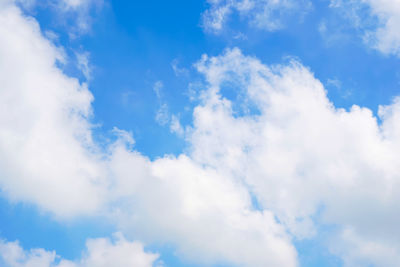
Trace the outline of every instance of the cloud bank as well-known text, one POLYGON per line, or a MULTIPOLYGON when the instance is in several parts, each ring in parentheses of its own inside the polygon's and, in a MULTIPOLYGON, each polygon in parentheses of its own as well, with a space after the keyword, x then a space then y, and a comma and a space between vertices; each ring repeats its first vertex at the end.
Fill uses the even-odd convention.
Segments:
MULTIPOLYGON (((298 266, 298 261, 294 241, 315 238, 320 225, 335 225, 327 242, 330 250, 342 258, 348 266, 371 264, 378 266, 396 266, 400 249, 398 223, 400 218, 397 205, 399 198, 400 99, 396 97, 391 105, 380 107, 377 118, 370 109, 354 106, 349 110, 337 109, 328 99, 324 87, 307 67, 294 60, 281 65, 266 66, 256 58, 243 55, 239 49, 229 49, 215 57, 203 56, 195 66, 204 78, 204 86, 199 98, 200 103, 193 111, 193 124, 187 127, 188 152, 175 157, 167 155, 153 161, 132 148, 135 140, 128 132, 116 129, 117 140, 103 149, 93 141, 91 119, 93 97, 85 84, 64 74, 59 66, 64 60, 61 49, 45 38, 35 20, 22 14, 14 4, 2 1, 0 11, 0 99, 0 186, 3 194, 11 200, 32 203, 62 220, 84 215, 99 215, 113 221, 123 233, 147 243, 172 244, 182 258, 201 264, 225 263, 244 266, 298 266), (228 89, 238 97, 229 100, 224 94, 228 89)), ((3 249, 13 249, 26 261, 37 259, 52 265, 56 258, 55 253, 42 250, 25 252, 17 244, 2 242, 3 249)), ((100 239, 88 244, 89 256, 82 261, 88 263, 97 250, 113 251, 112 246, 125 246, 123 239, 113 244, 106 240, 100 239)), ((127 248, 143 252, 141 247, 128 242, 127 248)), ((152 264, 157 257, 150 254, 145 264, 152 264)), ((102 264, 110 258, 102 258, 102 264)))

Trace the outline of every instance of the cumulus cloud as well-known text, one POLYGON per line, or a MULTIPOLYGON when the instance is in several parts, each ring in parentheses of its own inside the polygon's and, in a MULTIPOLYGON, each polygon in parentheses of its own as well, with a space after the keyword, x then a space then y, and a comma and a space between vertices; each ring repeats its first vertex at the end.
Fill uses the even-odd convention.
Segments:
POLYGON ((173 243, 181 253, 193 261, 239 263, 250 266, 262 265, 281 266, 295 266, 296 252, 288 236, 269 211, 256 211, 252 208, 250 196, 244 187, 213 169, 205 169, 184 154, 176 158, 167 156, 154 162, 137 152, 129 149, 134 139, 126 132, 116 129, 119 139, 104 152, 92 141, 90 120, 92 96, 85 85, 65 75, 56 66, 62 55, 54 45, 43 36, 34 18, 24 17, 16 6, 9 4, 0 10, 1 34, 0 56, 1 84, 0 147, 0 184, 3 192, 10 200, 31 202, 61 218, 100 213, 114 219, 124 231, 134 233, 144 240, 173 243), (209 243, 217 237, 219 241, 209 243))
POLYGON ((49 251, 42 249, 38 249, 24 250, 18 242, 10 242, 0 241, 0 263, 5 267, 104 267, 108 266, 129 267, 133 266, 140 267, 162 266, 160 262, 156 262, 160 255, 146 252, 145 253, 143 245, 139 242, 129 242, 119 233, 115 233, 112 241, 107 238, 88 239, 86 243, 86 248, 81 259, 74 261, 63 259, 53 251, 49 251))
POLYGON ((400 3, 396 0, 355 0, 349 1, 335 0, 331 0, 331 7, 338 8, 352 21, 354 26, 358 29, 361 30, 365 43, 385 54, 389 54, 400 55, 400 3))
POLYGON ((370 109, 354 106, 349 110, 338 109, 329 101, 322 85, 307 68, 295 61, 283 66, 266 66, 254 58, 243 56, 239 50, 233 50, 220 57, 209 58, 204 57, 197 67, 204 73, 210 88, 204 92, 205 104, 195 109, 195 131, 192 138, 193 150, 192 157, 197 161, 225 171, 229 175, 242 179, 253 191, 263 209, 271 210, 296 238, 310 238, 316 233, 312 216, 321 211, 321 220, 326 224, 338 225, 341 233, 352 228, 353 235, 342 234, 341 242, 351 251, 363 250, 359 245, 371 243, 380 248, 380 252, 373 255, 368 253, 346 254, 347 259, 353 256, 367 262, 372 262, 380 266, 396 265, 398 260, 389 256, 399 251, 397 224, 399 215, 396 206, 398 200, 400 158, 398 152, 400 102, 397 97, 390 106, 380 107, 379 118, 383 121, 380 125, 370 109), (221 89, 224 83, 234 81, 258 110, 252 116, 237 116, 232 112, 234 104, 221 95, 221 89))
MULTIPOLYGON (((193 112, 193 125, 184 129, 188 145, 187 152, 177 156, 165 156, 152 161, 132 148, 134 140, 130 133, 114 128, 118 139, 103 151, 93 141, 90 121, 92 96, 85 85, 61 72, 56 63, 64 58, 57 47, 44 37, 34 19, 23 16, 18 8, 11 4, 5 4, 0 12, 0 76, 0 187, 11 200, 30 202, 61 217, 98 213, 114 221, 122 231, 148 243, 172 244, 180 256, 200 264, 227 263, 245 266, 297 266, 297 253, 291 241, 313 237, 317 232, 316 222, 337 226, 329 247, 349 264, 371 263, 380 266, 393 266, 399 261, 391 255, 400 254, 399 214, 397 204, 399 200, 400 99, 396 98, 391 105, 380 107, 378 117, 369 109, 354 105, 350 110, 338 109, 328 99, 324 88, 311 71, 295 60, 282 65, 267 66, 254 57, 244 56, 239 49, 227 50, 218 57, 204 56, 195 66, 205 79, 203 89, 198 93, 200 102, 193 112), (223 92, 228 87, 237 94, 236 102, 224 96, 223 92), (370 253, 376 247, 380 253, 370 253), (253 199, 257 199, 257 208, 253 204, 253 199)), ((38 251, 22 252, 26 257, 52 263, 56 257, 54 252, 38 251)), ((102 239, 88 246, 89 255, 82 262, 90 262, 91 248, 113 254, 110 242, 102 239)), ((104 258, 100 262, 107 262, 108 254, 100 253, 104 258)))
POLYGON ((92 112, 91 107, 92 95, 85 84, 80 84, 78 80, 64 75, 60 69, 56 67, 57 62, 64 60, 63 53, 43 36, 36 21, 32 18, 24 17, 16 6, 5 3, 0 10, 0 22, 3 26, 0 30, 0 69, 1 75, 0 106, 0 164, 1 174, 0 183, 3 192, 12 199, 31 201, 62 216, 67 216, 78 213, 88 213, 96 209, 102 201, 102 168, 94 152, 96 148, 91 139, 91 125, 88 119, 92 112))
POLYGON ((247 20, 252 27, 269 31, 273 31, 283 28, 285 19, 289 15, 305 13, 310 9, 312 3, 307 0, 296 1, 288 0, 206 0, 210 6, 203 15, 203 25, 206 30, 217 33, 221 31, 231 16, 236 13, 243 19, 247 20))
POLYGON ((222 262, 247 266, 296 266, 296 253, 294 248, 290 243, 290 238, 276 221, 272 213, 268 211, 257 211, 252 208, 250 196, 245 188, 238 183, 223 175, 213 168, 205 168, 184 155, 177 157, 165 157, 154 162, 150 162, 139 155, 119 147, 113 154, 113 159, 111 163, 112 175, 116 179, 112 190, 119 207, 112 215, 123 230, 134 235, 147 242, 154 242, 173 243, 177 248, 178 254, 191 261, 207 264, 222 262))

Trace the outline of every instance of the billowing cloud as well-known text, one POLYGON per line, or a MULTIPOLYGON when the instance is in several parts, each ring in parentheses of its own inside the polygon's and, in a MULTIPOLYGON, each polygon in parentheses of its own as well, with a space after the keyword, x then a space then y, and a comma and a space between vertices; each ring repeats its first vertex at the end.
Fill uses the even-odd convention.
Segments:
MULTIPOLYGON (((134 236, 148 244, 155 242, 172 245, 180 256, 197 263, 226 263, 247 266, 297 266, 297 253, 291 241, 312 238, 317 234, 316 222, 336 226, 328 246, 350 265, 372 263, 381 266, 395 265, 400 251, 399 213, 397 205, 399 198, 400 99, 396 98, 391 105, 381 107, 377 118, 370 109, 354 106, 348 110, 335 108, 327 97, 324 87, 305 66, 294 60, 282 65, 267 66, 254 57, 244 56, 239 49, 227 50, 218 57, 204 56, 195 66, 205 79, 203 90, 199 94, 199 105, 193 110, 193 124, 184 128, 188 143, 187 152, 177 156, 165 156, 152 161, 132 148, 134 141, 129 133, 115 128, 117 141, 102 149, 93 141, 90 121, 92 96, 85 85, 66 75, 56 65, 64 58, 59 49, 43 36, 35 20, 22 15, 19 9, 11 4, 4 4, 0 12, 0 76, 0 185, 3 193, 12 200, 32 203, 61 217, 100 214, 111 220, 128 236, 134 236), (237 96, 232 100, 223 95, 227 90, 237 96), (377 247, 380 253, 368 253, 377 247)), ((55 254, 40 250, 32 254, 48 262, 54 261, 55 254)), ((97 244, 111 252, 109 241, 101 240, 97 244)))
POLYGON ((219 57, 205 58, 198 65, 200 72, 204 73, 210 88, 203 93, 205 103, 195 109, 195 128, 192 138, 193 153, 192 158, 198 162, 222 170, 228 175, 244 181, 256 196, 262 208, 273 212, 288 231, 298 238, 312 238, 315 231, 313 216, 317 215, 324 224, 339 226, 341 247, 345 250, 331 250, 351 262, 371 262, 379 266, 390 266, 399 263, 392 255, 399 252, 398 231, 396 226, 399 218, 396 206, 398 200, 400 158, 398 152, 400 141, 400 101, 396 97, 391 105, 379 107, 380 125, 370 109, 354 106, 349 110, 337 109, 328 99, 322 85, 307 68, 294 60, 285 66, 265 66, 255 58, 243 56, 239 50, 232 50, 219 57), (243 114, 242 107, 224 98, 221 91, 233 86, 245 98, 243 102, 253 109, 252 115, 243 114), (367 243, 380 248, 378 253, 362 252, 367 243), (362 251, 353 254, 345 251, 362 251))
POLYGON ((282 226, 278 224, 270 211, 257 211, 252 208, 250 196, 246 188, 239 183, 215 169, 203 166, 184 155, 177 157, 165 157, 154 162, 150 162, 139 155, 119 147, 113 154, 111 165, 112 175, 115 179, 114 187, 111 191, 116 198, 115 204, 116 208, 112 214, 120 228, 125 232, 132 234, 147 242, 157 242, 170 243, 177 247, 178 254, 191 261, 206 264, 220 262, 250 266, 296 266, 296 252, 282 226))
POLYGON ((203 25, 205 29, 217 33, 222 30, 231 16, 236 13, 243 19, 247 20, 250 25, 256 28, 269 31, 273 31, 283 28, 285 19, 289 15, 297 14, 298 15, 306 12, 310 9, 311 3, 307 0, 296 1, 290 0, 208 0, 209 8, 203 15, 203 25))
POLYGON ((47 251, 43 249, 38 249, 24 250, 18 242, 10 242, 0 241, 0 262, 2 266, 7 267, 104 267, 108 266, 131 267, 131 266, 140 267, 162 266, 161 262, 157 262, 158 254, 145 252, 142 244, 138 242, 128 242, 120 233, 116 233, 112 241, 106 238, 88 239, 86 243, 86 248, 81 259, 74 261, 63 259, 53 251, 47 251))
POLYGON ((133 233, 145 240, 173 243, 182 254, 195 261, 213 262, 217 261, 239 263, 249 265, 295 266, 296 252, 283 228, 276 221, 271 211, 253 211, 249 193, 242 185, 212 169, 204 168, 184 154, 177 158, 166 157, 154 162, 127 147, 134 142, 128 133, 117 129, 118 140, 104 152, 93 142, 90 121, 92 96, 85 85, 65 75, 57 66, 57 62, 63 59, 59 49, 43 37, 35 20, 23 16, 18 8, 10 4, 1 9, 0 20, 5 27, 1 28, 0 62, 1 84, 0 151, 1 189, 12 200, 30 202, 61 217, 71 217, 83 214, 104 214, 114 218, 124 231, 133 233), (218 242, 209 242, 218 236, 218 242))
POLYGON ((87 213, 96 210, 102 201, 102 168, 94 152, 95 148, 91 138, 91 126, 88 120, 92 112, 91 107, 92 95, 85 84, 80 84, 77 79, 66 76, 56 65, 64 60, 62 50, 56 47, 48 40, 44 38, 36 21, 32 18, 25 18, 17 7, 11 4, 3 4, 0 9, 0 23, 3 25, 0 30, 0 62, 1 82, 0 96, 1 108, 0 121, 0 184, 3 192, 13 199, 34 202, 45 208, 64 216, 80 213, 87 213))
POLYGON ((340 8, 342 13, 347 14, 347 17, 352 21, 354 26, 362 32, 365 43, 385 54, 389 54, 400 55, 400 3, 396 0, 355 0, 349 1, 335 0, 331 0, 331 7, 340 8))

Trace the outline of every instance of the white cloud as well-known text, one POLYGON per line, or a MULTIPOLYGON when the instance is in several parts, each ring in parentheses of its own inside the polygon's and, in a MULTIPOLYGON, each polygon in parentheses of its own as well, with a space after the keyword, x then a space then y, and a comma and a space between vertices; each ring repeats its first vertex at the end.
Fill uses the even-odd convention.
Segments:
POLYGON ((179 67, 179 61, 176 57, 171 63, 171 66, 176 76, 180 76, 184 75, 182 76, 188 75, 189 71, 185 68, 181 67, 179 67))
MULTIPOLYGON (((297 256, 292 239, 312 238, 316 231, 313 219, 322 211, 319 221, 337 226, 339 230, 331 234, 339 239, 332 244, 333 251, 350 263, 365 262, 383 266, 396 265, 397 258, 389 256, 400 252, 399 214, 398 210, 400 161, 400 100, 396 99, 391 105, 379 108, 380 125, 370 109, 353 106, 350 110, 336 109, 327 97, 324 87, 309 70, 296 61, 284 65, 266 66, 255 58, 244 56, 238 49, 228 50, 219 57, 204 57, 195 65, 208 82, 200 94, 200 103, 194 110, 192 128, 184 131, 189 147, 187 152, 176 157, 166 156, 153 161, 128 147, 133 144, 133 137, 127 132, 115 129, 119 139, 102 152, 91 139, 90 117, 92 96, 85 85, 62 73, 56 66, 56 61, 63 59, 58 49, 42 35, 35 20, 23 16, 13 4, 4 4, 0 10, 0 90, 0 185, 2 190, 10 199, 30 202, 61 217, 100 212, 116 222, 123 231, 149 243, 153 242, 173 244, 179 255, 197 263, 227 263, 248 266, 297 266, 297 256), (237 103, 224 98, 222 90, 227 84, 236 90, 241 104, 253 112, 235 113, 237 103), (252 206, 252 195, 258 200, 259 210, 252 206), (379 253, 367 253, 371 247, 379 248, 379 253), (349 250, 358 251, 350 256, 349 250)), ((52 263, 55 253, 39 250, 26 255, 52 263)), ((97 244, 111 253, 110 244, 103 240, 97 244)))
POLYGON ((225 262, 247 266, 296 266, 296 253, 290 241, 283 228, 276 222, 272 213, 268 211, 253 211, 247 190, 238 183, 223 175, 213 168, 205 168, 183 155, 177 158, 171 157, 165 157, 154 162, 150 162, 137 154, 119 148, 114 151, 111 164, 112 176, 116 178, 113 191, 118 208, 111 214, 122 229, 147 242, 156 242, 171 243, 176 246, 179 255, 197 263, 206 263, 225 262))
POLYGON ((10 242, 0 241, 0 262, 2 266, 7 267, 106 267, 110 266, 127 267, 135 266, 136 267, 148 267, 155 266, 160 255, 151 253, 145 252, 142 244, 138 242, 128 242, 120 233, 116 233, 112 242, 107 238, 88 239, 86 243, 86 249, 81 259, 74 261, 66 260, 61 258, 53 251, 47 251, 43 249, 32 249, 28 251, 23 249, 18 242, 10 242))
POLYGON ((287 16, 295 14, 299 15, 308 11, 312 4, 307 0, 296 1, 290 0, 207 0, 210 7, 203 15, 203 25, 205 29, 217 33, 221 31, 233 13, 238 13, 241 18, 247 20, 252 27, 269 31, 274 31, 283 27, 287 16))
POLYGON ((18 8, 10 4, 5 4, 0 10, 0 49, 1 88, 0 93, 0 184, 4 193, 12 199, 31 201, 62 216, 92 212, 98 208, 103 199, 102 185, 104 181, 102 177, 102 167, 94 153, 96 147, 91 140, 91 126, 88 120, 92 112, 91 107, 92 95, 85 84, 79 84, 78 80, 65 75, 56 66, 57 60, 64 60, 63 55, 51 42, 44 38, 34 18, 24 17, 18 8))
POLYGON ((9 267, 31 267, 35 266, 40 267, 45 267, 50 266, 55 260, 56 256, 54 252, 49 252, 42 249, 34 249, 28 252, 24 251, 17 242, 8 242, 0 241, 0 262, 2 266, 9 267))
POLYGON ((179 136, 183 137, 185 132, 184 128, 183 127, 180 122, 178 117, 174 115, 171 116, 171 121, 170 128, 171 132, 175 133, 179 136))
POLYGON ((134 151, 129 150, 129 144, 134 140, 128 133, 115 130, 120 138, 108 148, 109 152, 105 154, 92 142, 90 121, 92 96, 84 84, 79 84, 78 80, 65 75, 56 66, 57 59, 62 58, 56 47, 42 35, 35 20, 23 16, 18 8, 10 4, 0 10, 0 21, 4 27, 0 28, 0 75, 2 82, 0 93, 1 112, 0 117, 0 185, 3 192, 12 200, 29 202, 55 214, 60 218, 97 213, 107 214, 127 232, 132 232, 142 239, 156 242, 160 241, 174 244, 181 254, 196 262, 227 262, 247 265, 296 266, 296 252, 283 228, 277 222, 270 211, 253 211, 248 191, 242 185, 212 169, 205 168, 183 154, 178 158, 165 157, 154 162, 134 151))
POLYGON ((332 79, 328 79, 327 81, 327 84, 328 86, 332 86, 338 89, 339 89, 343 86, 342 85, 341 81, 336 78, 332 79))
POLYGON ((93 14, 100 10, 104 4, 104 0, 62 0, 57 2, 56 9, 60 16, 64 18, 65 21, 68 25, 68 20, 71 20, 73 23, 67 26, 69 27, 68 31, 71 38, 75 38, 80 35, 85 34, 91 31, 93 20, 93 14))
POLYGON ((157 123, 161 125, 162 126, 164 126, 169 123, 170 118, 168 106, 166 103, 162 103, 159 107, 156 113, 155 120, 156 118, 157 123))
POLYGON ((355 0, 349 1, 335 0, 331 0, 331 7, 337 8, 341 8, 341 10, 346 10, 345 12, 355 27, 362 31, 364 41, 370 46, 385 54, 389 54, 400 55, 400 2, 396 0, 355 0))
POLYGON ((155 118, 156 122, 162 126, 164 126, 169 123, 170 119, 169 109, 167 103, 164 102, 162 92, 164 86, 162 82, 158 81, 154 83, 153 89, 156 95, 158 103, 158 109, 156 112, 155 118))
MULTIPOLYGON (((360 250, 359 245, 372 242, 381 248, 379 253, 373 255, 368 253, 358 254, 366 262, 372 262, 380 266, 396 265, 398 260, 387 256, 399 252, 398 211, 399 170, 400 160, 398 149, 400 142, 400 102, 397 98, 390 106, 380 108, 379 114, 382 124, 378 126, 377 119, 369 109, 353 106, 350 111, 335 108, 328 100, 322 84, 314 78, 310 71, 297 62, 293 62, 287 66, 265 66, 252 57, 244 57, 238 50, 233 50, 220 57, 204 58, 197 67, 204 73, 210 88, 202 94, 206 102, 195 110, 195 129, 192 138, 194 160, 218 169, 245 182, 253 191, 263 209, 271 210, 292 234, 299 238, 310 238, 315 232, 312 219, 321 207, 323 223, 336 225, 343 230, 351 228, 363 242, 347 242, 343 234, 342 242, 349 245, 347 251, 360 250), (220 89, 228 81, 236 81, 237 85, 257 108, 258 112, 251 116, 235 117, 232 112, 232 103, 221 96, 220 89)), ((337 253, 348 258, 352 255, 337 253)))
POLYGON ((69 8, 74 9, 79 8, 85 5, 91 1, 89 0, 61 0, 62 4, 65 5, 66 8, 69 8))
POLYGON ((76 52, 75 54, 77 61, 77 66, 84 76, 86 80, 86 81, 90 81, 92 77, 92 67, 90 66, 89 59, 90 55, 88 52, 84 52, 80 53, 76 52))
POLYGON ((0 2, 9 3, 14 3, 33 13, 34 13, 36 7, 40 5, 49 7, 57 18, 57 23, 61 23, 65 26, 70 38, 74 39, 81 35, 86 34, 91 31, 92 24, 94 20, 93 15, 97 13, 104 5, 104 0, 39 0, 41 1, 33 0, 1 0, 0 2))
POLYGON ((345 228, 338 238, 332 238, 331 251, 336 254, 342 256, 345 267, 354 267, 371 266, 378 266, 393 267, 397 266, 400 261, 398 242, 382 242, 378 240, 364 238, 356 233, 350 228, 345 228))

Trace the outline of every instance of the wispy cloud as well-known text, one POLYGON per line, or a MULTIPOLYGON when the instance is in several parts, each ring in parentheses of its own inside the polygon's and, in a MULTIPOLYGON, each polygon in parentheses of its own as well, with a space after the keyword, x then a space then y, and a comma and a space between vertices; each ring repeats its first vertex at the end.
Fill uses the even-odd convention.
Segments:
POLYGON ((399 29, 400 25, 400 2, 396 0, 355 0, 349 1, 335 0, 331 0, 331 7, 340 10, 341 13, 345 15, 355 28, 360 31, 363 41, 369 46, 385 54, 393 54, 399 56, 400 54, 400 33, 399 29))
POLYGON ((217 33, 221 32, 228 22, 232 14, 237 13, 242 19, 247 21, 250 26, 260 29, 270 31, 275 31, 284 27, 287 17, 295 15, 301 18, 302 14, 307 13, 311 7, 311 3, 307 0, 294 1, 292 0, 214 0, 207 0, 210 7, 203 15, 203 26, 205 30, 217 33))

